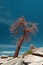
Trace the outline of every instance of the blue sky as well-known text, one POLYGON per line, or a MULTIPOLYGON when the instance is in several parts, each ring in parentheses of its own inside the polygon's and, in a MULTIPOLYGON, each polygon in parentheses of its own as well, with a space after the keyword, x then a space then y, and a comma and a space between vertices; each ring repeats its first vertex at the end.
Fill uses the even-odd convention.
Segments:
MULTIPOLYGON (((9 31, 9 27, 12 22, 14 22, 14 20, 21 16, 24 16, 27 21, 39 23, 38 28, 39 28, 39 32, 37 33, 36 37, 32 38, 32 41, 35 41, 30 43, 35 43, 36 45, 36 42, 38 46, 42 46, 43 44, 43 0, 0 0, 0 44, 7 44, 11 43, 11 40, 9 31)), ((28 47, 28 44, 27 45, 28 47)))

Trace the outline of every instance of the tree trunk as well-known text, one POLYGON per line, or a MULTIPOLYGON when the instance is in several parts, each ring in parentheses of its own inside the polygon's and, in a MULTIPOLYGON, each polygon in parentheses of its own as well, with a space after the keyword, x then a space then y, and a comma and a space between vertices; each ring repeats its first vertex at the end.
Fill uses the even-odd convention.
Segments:
POLYGON ((17 57, 18 57, 19 51, 21 47, 23 41, 26 34, 27 33, 23 33, 23 34, 20 39, 17 45, 16 52, 15 50, 14 58, 17 57))

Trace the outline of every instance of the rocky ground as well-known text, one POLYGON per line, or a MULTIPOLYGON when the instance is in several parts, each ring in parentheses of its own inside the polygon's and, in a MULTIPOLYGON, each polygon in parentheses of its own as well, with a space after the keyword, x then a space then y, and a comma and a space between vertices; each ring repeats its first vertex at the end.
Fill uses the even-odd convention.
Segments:
POLYGON ((0 56, 0 65, 43 65, 43 48, 38 48, 37 50, 35 49, 33 50, 33 54, 29 54, 23 57, 25 58, 22 58, 22 55, 19 59, 18 57, 16 58, 11 57, 5 58, 1 58, 0 56))

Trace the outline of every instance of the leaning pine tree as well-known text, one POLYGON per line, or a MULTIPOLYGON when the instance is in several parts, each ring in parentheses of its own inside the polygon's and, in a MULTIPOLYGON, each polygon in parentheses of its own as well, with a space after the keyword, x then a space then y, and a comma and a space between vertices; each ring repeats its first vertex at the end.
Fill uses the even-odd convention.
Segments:
POLYGON ((14 54, 14 58, 17 57, 18 57, 19 51, 21 47, 23 41, 25 38, 27 42, 30 38, 30 35, 36 33, 38 31, 37 26, 37 24, 35 23, 33 23, 25 21, 24 17, 20 17, 20 18, 17 19, 19 20, 13 21, 15 22, 11 24, 10 27, 10 31, 14 37, 18 37, 18 39, 19 39, 17 43, 17 47, 14 54), (19 33, 20 33, 20 34, 19 35, 19 33))

